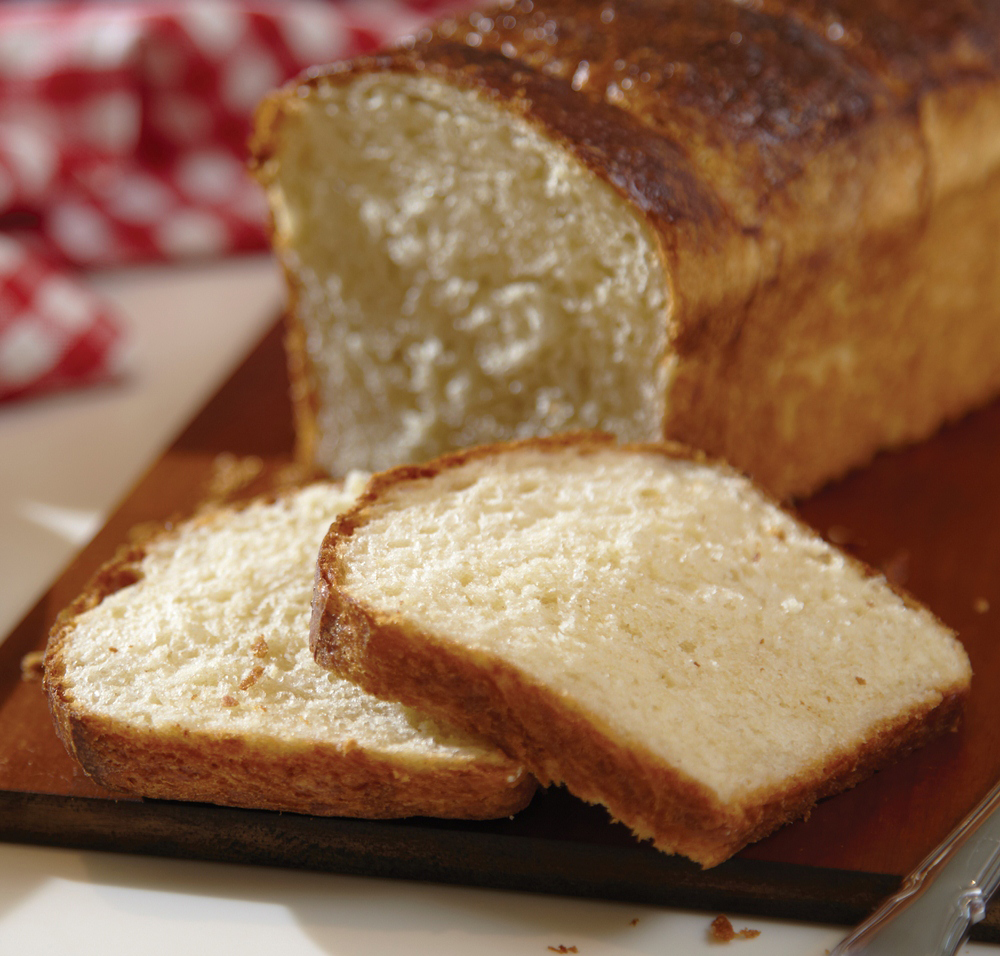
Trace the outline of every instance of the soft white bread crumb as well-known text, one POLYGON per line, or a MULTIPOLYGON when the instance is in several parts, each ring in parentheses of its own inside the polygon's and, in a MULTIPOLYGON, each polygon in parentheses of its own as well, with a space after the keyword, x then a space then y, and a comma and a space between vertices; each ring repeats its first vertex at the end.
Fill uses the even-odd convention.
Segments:
POLYGON ((585 799, 603 802, 621 819, 665 848, 713 863, 788 818, 806 811, 818 795, 851 783, 899 750, 951 723, 971 673, 962 646, 934 617, 832 547, 729 469, 681 456, 666 446, 620 447, 585 438, 486 449, 378 477, 360 505, 334 526, 321 554, 314 640, 319 659, 383 694, 390 693, 481 731, 524 760, 542 780, 562 781, 585 799), (404 646, 412 655, 407 673, 393 668, 388 656, 404 646), (423 658, 419 682, 409 676, 423 658))
POLYGON ((279 175, 266 175, 275 228, 275 247, 294 286, 295 315, 301 323, 316 393, 316 461, 334 475, 353 467, 383 468, 476 443, 581 428, 604 428, 633 439, 661 437, 669 373, 667 291, 657 246, 649 226, 614 190, 524 119, 509 116, 481 97, 428 76, 377 73, 361 76, 349 85, 324 84, 315 96, 297 101, 285 124, 279 175))
POLYGON ((353 503, 365 480, 356 473, 343 487, 325 482, 240 509, 214 510, 146 543, 130 568, 135 582, 100 596, 99 603, 62 621, 55 631, 46 668, 50 696, 64 738, 89 771, 107 785, 150 795, 371 816, 450 812, 476 816, 508 812, 526 799, 526 774, 495 750, 401 705, 381 701, 316 666, 308 649, 310 603, 317 548, 332 520, 353 503))

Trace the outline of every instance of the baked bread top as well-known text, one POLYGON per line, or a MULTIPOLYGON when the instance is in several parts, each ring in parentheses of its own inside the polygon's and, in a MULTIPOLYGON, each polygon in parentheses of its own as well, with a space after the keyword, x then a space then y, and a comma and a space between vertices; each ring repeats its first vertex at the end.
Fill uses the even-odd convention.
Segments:
POLYGON ((315 813, 375 817, 426 815, 473 817, 503 816, 525 805, 535 786, 529 775, 497 750, 410 709, 377 699, 315 666, 308 649, 310 601, 317 548, 331 521, 354 501, 365 480, 353 474, 345 487, 324 481, 241 507, 216 507, 122 551, 60 617, 51 635, 45 665, 45 682, 60 738, 89 774, 104 786, 148 796, 315 813))
POLYGON ((741 475, 670 445, 619 446, 596 436, 578 436, 479 449, 377 475, 357 505, 334 524, 321 550, 311 639, 318 661, 382 696, 394 696, 487 736, 526 764, 543 781, 563 782, 582 798, 607 805, 613 814, 663 849, 713 864, 922 740, 953 724, 969 686, 969 661, 953 634, 924 609, 833 547, 762 495, 741 475))
MULTIPOLYGON (((956 188, 965 188, 1000 167, 1000 9, 986 0, 944 6, 931 0, 819 0, 798 4, 767 0, 757 3, 628 0, 611 4, 573 0, 517 0, 425 29, 398 50, 314 69, 262 104, 253 141, 254 164, 266 183, 271 177, 266 166, 279 147, 283 118, 307 92, 343 84, 367 72, 421 73, 479 93, 537 125, 648 216, 668 254, 676 293, 684 297, 689 286, 703 299, 707 288, 741 303, 748 288, 768 279, 786 258, 802 259, 833 236, 890 229, 956 188), (724 255, 728 266, 713 284, 711 275, 724 255)), ((702 330, 685 327, 678 346, 702 330)))

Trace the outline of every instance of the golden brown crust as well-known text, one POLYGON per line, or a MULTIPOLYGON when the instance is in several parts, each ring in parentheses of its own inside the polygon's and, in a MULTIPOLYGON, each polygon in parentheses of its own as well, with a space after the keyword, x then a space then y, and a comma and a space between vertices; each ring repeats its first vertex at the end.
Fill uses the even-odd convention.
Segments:
POLYGON ((288 275, 286 265, 286 287, 290 292, 285 318, 285 332, 284 343, 289 379, 289 395, 293 411, 295 439, 294 458, 301 466, 307 467, 315 465, 318 440, 317 427, 319 392, 306 344, 306 332, 298 318, 296 306, 295 284, 288 275))
MULTIPOLYGON (((152 541, 183 534, 184 524, 171 523, 168 527, 145 527, 95 574, 85 589, 57 618, 46 649, 44 684, 57 733, 67 750, 96 782, 107 789, 154 798, 205 802, 238 807, 372 818, 393 818, 420 815, 488 820, 514 813, 529 802, 537 786, 532 777, 504 759, 459 761, 372 755, 351 741, 324 744, 286 743, 262 737, 200 733, 179 727, 162 731, 141 728, 79 707, 64 682, 67 648, 78 616, 142 578, 142 562, 152 541)), ((189 521, 200 524, 210 523, 234 509, 277 499, 275 494, 266 494, 235 506, 207 509, 189 521)))
MULTIPOLYGON (((278 256, 279 264, 284 276, 287 298, 284 315, 285 329, 284 344, 289 380, 289 395, 292 407, 295 437, 294 457, 300 467, 316 467, 318 389, 315 375, 306 344, 306 331, 298 317, 298 285, 286 256, 278 256)), ((291 102, 283 96, 267 97, 259 106, 248 146, 250 151, 249 169, 257 175, 266 189, 271 183, 271 178, 267 171, 269 159, 278 148, 282 132, 282 120, 286 112, 294 108, 291 102)), ((283 250, 284 243, 274 223, 273 205, 269 211, 271 236, 276 249, 283 250)))
MULTIPOLYGON (((622 0, 612 5, 581 0, 520 0, 422 32, 407 48, 312 72, 266 102, 259 115, 254 145, 258 173, 266 184, 268 160, 279 152, 282 117, 300 107, 302 91, 377 71, 421 73, 478 93, 530 122, 620 193, 654 227, 669 284, 671 344, 679 358, 663 433, 733 462, 782 497, 807 493, 885 448, 918 439, 1000 391, 1000 361, 994 332, 1000 321, 1000 274, 993 251, 1000 226, 1000 11, 986 0, 941 5, 933 0, 808 0, 804 3, 622 0)), ((305 384, 298 405, 304 434, 312 428, 305 384)))
POLYGON ((235 807, 284 811, 326 816, 345 816, 378 819, 424 816, 469 819, 491 819, 516 813, 528 803, 537 785, 527 772, 512 781, 512 766, 498 759, 490 768, 479 762, 442 761, 439 765, 399 759, 381 759, 352 744, 275 746, 273 741, 193 733, 179 729, 171 733, 148 731, 98 716, 80 714, 70 703, 57 704, 61 738, 92 779, 107 789, 151 798, 203 802, 235 807))
MULTIPOLYGON (((340 533, 349 534, 363 521, 361 514, 367 505, 380 497, 384 490, 409 480, 434 477, 444 471, 477 460, 525 449, 549 451, 571 448, 582 454, 597 452, 612 446, 625 451, 645 451, 700 463, 711 463, 719 467, 730 468, 723 461, 711 459, 699 450, 675 441, 666 440, 649 443, 619 443, 614 435, 596 430, 580 430, 499 443, 489 443, 454 451, 422 464, 403 464, 372 475, 365 488, 353 507, 341 515, 331 527, 327 540, 331 540, 340 533)), ((326 539, 321 549, 321 556, 326 548, 326 539)))
MULTIPOLYGON (((421 466, 402 466, 374 476, 358 503, 332 526, 320 550, 310 641, 317 662, 379 696, 403 702, 492 741, 524 765, 543 783, 562 782, 581 799, 602 804, 617 818, 665 851, 680 853, 711 867, 786 823, 807 815, 818 800, 851 786, 930 739, 957 726, 969 691, 968 683, 945 690, 941 700, 884 722, 863 742, 809 766, 782 788, 750 794, 738 807, 724 804, 706 787, 669 766, 639 745, 618 743, 610 731, 580 711, 574 701, 532 681, 513 665, 422 631, 403 618, 359 602, 344 585, 347 570, 341 556, 342 543, 369 519, 369 506, 389 489, 513 449, 557 450, 573 446, 583 454, 609 447, 614 439, 602 434, 577 433, 502 445, 488 445, 451 454, 421 466)), ((621 445, 622 449, 702 461, 705 457, 673 442, 621 445)))
MULTIPOLYGON (((802 176, 820 156, 891 117, 923 136, 921 110, 924 100, 956 86, 996 90, 1000 75, 1000 16, 994 3, 982 2, 942 5, 933 1, 812 0, 803 4, 774 0, 752 3, 627 0, 613 5, 577 0, 502 3, 494 15, 448 21, 418 38, 408 52, 419 69, 446 72, 453 82, 480 86, 559 137, 586 164, 662 225, 692 219, 702 228, 720 215, 741 231, 767 229, 770 217, 785 218, 786 210, 768 208, 786 184, 802 176), (651 148, 656 158, 633 155, 651 148)), ((855 165, 850 174, 861 183, 876 170, 855 165)), ((927 192, 906 196, 905 203, 928 202, 927 192)), ((406 69, 398 59, 377 68, 406 69)), ((832 196, 826 205, 843 205, 842 197, 832 196)))

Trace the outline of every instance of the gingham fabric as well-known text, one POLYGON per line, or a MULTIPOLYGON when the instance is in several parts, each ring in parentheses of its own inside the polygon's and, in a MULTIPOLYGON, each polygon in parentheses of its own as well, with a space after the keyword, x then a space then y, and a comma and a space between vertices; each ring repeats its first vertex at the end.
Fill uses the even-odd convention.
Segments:
POLYGON ((125 343, 118 324, 105 303, 82 283, 17 241, 0 234, 0 401, 59 388, 89 384, 113 377, 121 370, 125 343))
POLYGON ((175 0, 171 2, 0 4, 0 400, 22 397, 56 387, 100 381, 120 371, 122 328, 108 307, 87 290, 82 270, 130 263, 225 255, 266 247, 264 198, 244 170, 251 115, 261 96, 308 66, 365 52, 416 30, 430 18, 471 5, 467 0, 291 0, 279 3, 242 3, 235 0, 175 0))

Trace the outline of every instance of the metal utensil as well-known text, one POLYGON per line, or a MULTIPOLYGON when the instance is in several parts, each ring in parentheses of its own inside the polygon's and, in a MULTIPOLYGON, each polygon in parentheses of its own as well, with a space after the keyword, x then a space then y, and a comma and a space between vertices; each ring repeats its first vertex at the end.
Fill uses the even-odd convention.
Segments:
POLYGON ((983 919, 988 901, 1000 883, 1000 786, 999 782, 977 806, 903 882, 900 888, 830 952, 829 956, 952 956, 965 939, 972 925, 983 919))

